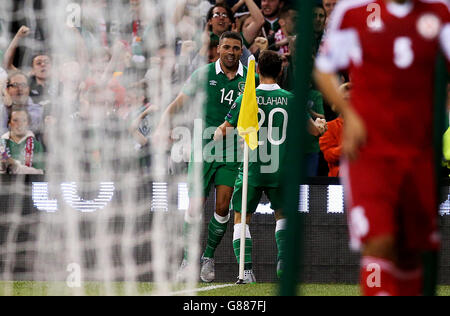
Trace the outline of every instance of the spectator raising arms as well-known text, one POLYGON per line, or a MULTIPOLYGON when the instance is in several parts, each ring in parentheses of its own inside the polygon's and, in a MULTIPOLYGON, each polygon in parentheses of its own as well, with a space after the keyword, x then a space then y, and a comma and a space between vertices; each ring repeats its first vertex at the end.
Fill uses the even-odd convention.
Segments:
POLYGON ((264 17, 259 7, 255 4, 254 0, 241 0, 232 8, 235 10, 241 6, 245 4, 249 10, 250 16, 244 21, 247 22, 243 25, 241 33, 244 41, 244 45, 248 48, 252 45, 254 41, 261 31, 261 27, 264 25, 265 21, 264 17))
MULTIPOLYGON (((51 94, 49 87, 50 86, 49 81, 51 73, 51 60, 49 55, 44 52, 34 53, 31 62, 30 85, 30 95, 34 103, 44 105, 49 104, 49 97, 51 94)), ((27 26, 22 26, 17 33, 11 42, 5 54, 3 63, 4 67, 7 71, 17 71, 18 69, 13 64, 13 62, 17 48, 22 40, 30 34, 30 30, 27 26)))

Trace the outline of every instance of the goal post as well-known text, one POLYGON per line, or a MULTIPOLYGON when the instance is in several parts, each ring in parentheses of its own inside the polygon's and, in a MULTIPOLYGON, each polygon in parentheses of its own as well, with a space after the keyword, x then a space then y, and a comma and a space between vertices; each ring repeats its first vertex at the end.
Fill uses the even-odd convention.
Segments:
POLYGON ((288 129, 287 151, 286 160, 283 165, 290 167, 283 170, 283 185, 284 199, 283 211, 287 219, 287 230, 285 242, 285 247, 286 259, 283 274, 281 278, 279 292, 283 296, 289 296, 296 295, 299 281, 299 272, 302 254, 303 254, 303 220, 299 210, 299 199, 300 185, 305 177, 304 152, 304 145, 306 133, 306 107, 309 84, 311 80, 312 64, 312 49, 313 27, 312 23, 313 1, 296 1, 295 8, 298 13, 297 34, 301 34, 296 41, 296 59, 295 78, 294 82, 296 82, 294 93, 297 106, 292 109, 292 117, 299 118, 297 124, 289 124, 288 129))
MULTIPOLYGON (((446 69, 445 60, 443 55, 440 55, 437 59, 435 69, 434 103, 433 130, 433 143, 435 155, 435 172, 436 176, 437 198, 436 210, 439 209, 441 190, 443 179, 441 172, 441 168, 443 148, 442 141, 446 127, 445 125, 447 112, 446 108, 447 86, 449 75, 446 69)), ((438 277, 439 254, 436 252, 427 252, 423 254, 424 278, 423 295, 428 296, 436 296, 438 277)))

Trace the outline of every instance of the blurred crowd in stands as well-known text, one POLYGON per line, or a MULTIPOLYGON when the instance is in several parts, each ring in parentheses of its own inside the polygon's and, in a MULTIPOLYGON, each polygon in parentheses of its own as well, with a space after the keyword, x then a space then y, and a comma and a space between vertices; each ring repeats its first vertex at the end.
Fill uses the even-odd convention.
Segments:
MULTIPOLYGON (((154 120, 180 90, 194 70, 207 63, 215 62, 218 58, 217 49, 220 35, 225 31, 232 30, 241 33, 245 47, 241 60, 245 66, 250 55, 257 57, 265 49, 276 51, 284 58, 283 71, 278 81, 281 87, 290 91, 295 89, 294 73, 295 61, 296 23, 298 15, 294 0, 189 0, 167 1, 150 9, 148 5, 159 1, 131 0, 86 0, 72 1, 60 9, 57 4, 52 10, 45 0, 26 1, 19 0, 3 5, 0 14, 0 133, 1 173, 43 174, 46 169, 46 156, 63 155, 69 150, 85 152, 85 159, 81 161, 83 170, 94 171, 103 163, 103 157, 139 157, 139 166, 145 170, 151 167, 150 137, 154 120), (65 144, 60 148, 51 148, 50 143, 65 144), (63 26, 52 14, 61 15, 63 26), (175 3, 176 7, 166 7, 175 3)), ((340 136, 342 120, 311 82, 307 108, 312 118, 325 118, 330 128, 321 136, 309 136, 306 148, 307 176, 339 176, 340 136)), ((317 0, 313 14, 314 33, 311 63, 320 49, 328 19, 338 0, 317 0)), ((351 86, 343 76, 342 92, 347 94, 351 86)), ((113 162, 114 168, 125 168, 123 158, 113 162)))

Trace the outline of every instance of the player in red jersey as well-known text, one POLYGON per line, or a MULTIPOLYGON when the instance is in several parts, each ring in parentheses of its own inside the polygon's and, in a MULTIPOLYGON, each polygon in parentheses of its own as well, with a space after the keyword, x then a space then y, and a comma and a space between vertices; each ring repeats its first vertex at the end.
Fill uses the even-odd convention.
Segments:
POLYGON ((341 173, 349 209, 348 219, 352 248, 361 250, 361 288, 364 295, 421 295, 423 287, 423 265, 420 256, 426 251, 437 253, 439 246, 439 236, 437 228, 437 206, 432 137, 433 127, 433 94, 435 66, 439 50, 443 51, 450 71, 450 16, 448 0, 348 0, 339 2, 332 15, 323 48, 316 61, 315 79, 330 104, 335 104, 345 119, 343 135, 343 152, 345 159, 341 164, 341 173), (350 102, 343 100, 338 91, 338 81, 336 72, 348 69, 352 85, 350 102))

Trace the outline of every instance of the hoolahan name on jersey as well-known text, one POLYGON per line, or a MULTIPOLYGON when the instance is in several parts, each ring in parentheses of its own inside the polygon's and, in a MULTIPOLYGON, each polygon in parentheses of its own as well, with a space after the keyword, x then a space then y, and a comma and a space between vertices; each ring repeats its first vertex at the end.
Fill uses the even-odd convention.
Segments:
POLYGON ((279 106, 282 105, 286 105, 287 107, 288 102, 288 98, 286 97, 269 97, 259 96, 258 95, 257 100, 258 105, 262 106, 263 105, 275 105, 279 106))

